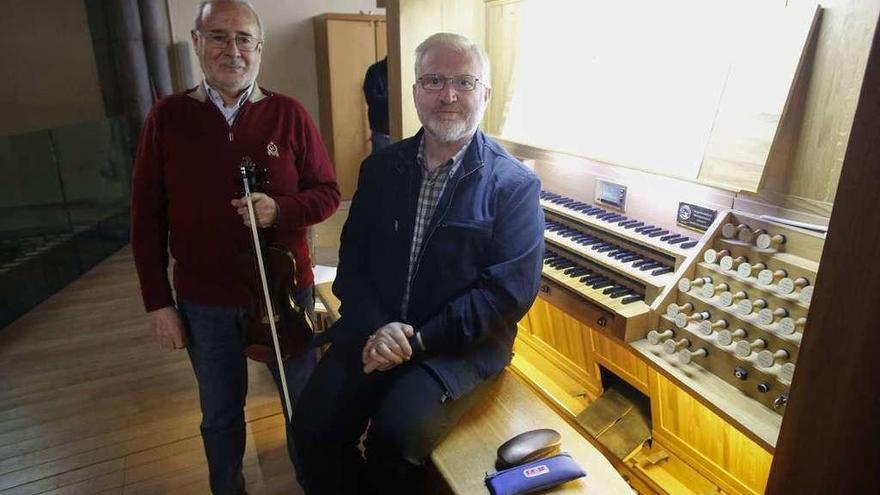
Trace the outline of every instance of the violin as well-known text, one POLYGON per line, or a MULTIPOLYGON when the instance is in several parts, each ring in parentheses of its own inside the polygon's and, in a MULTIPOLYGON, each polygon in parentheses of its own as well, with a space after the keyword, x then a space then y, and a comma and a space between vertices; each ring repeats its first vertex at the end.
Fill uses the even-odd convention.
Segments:
MULTIPOLYGON (((284 369, 284 361, 292 357, 299 357, 307 351, 314 335, 314 325, 307 310, 295 302, 294 296, 297 292, 296 279, 297 266, 293 254, 282 245, 272 243, 266 244, 261 238, 257 226, 251 193, 257 189, 265 175, 265 171, 258 171, 256 165, 250 157, 244 157, 240 164, 240 177, 243 185, 244 197, 247 201, 253 242, 250 250, 240 257, 238 265, 240 277, 252 296, 252 302, 244 318, 244 353, 248 358, 265 363, 275 360, 280 371, 284 369)), ((292 410, 285 373, 279 372, 289 416, 292 410)))

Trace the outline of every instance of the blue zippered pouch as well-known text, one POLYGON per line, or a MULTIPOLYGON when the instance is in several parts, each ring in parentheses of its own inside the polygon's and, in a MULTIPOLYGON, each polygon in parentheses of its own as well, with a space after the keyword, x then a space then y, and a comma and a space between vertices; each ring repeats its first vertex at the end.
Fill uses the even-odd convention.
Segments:
POLYGON ((537 460, 529 463, 506 469, 486 476, 485 482, 492 495, 518 495, 530 493, 552 487, 587 475, 567 453, 561 453, 556 455, 537 460))

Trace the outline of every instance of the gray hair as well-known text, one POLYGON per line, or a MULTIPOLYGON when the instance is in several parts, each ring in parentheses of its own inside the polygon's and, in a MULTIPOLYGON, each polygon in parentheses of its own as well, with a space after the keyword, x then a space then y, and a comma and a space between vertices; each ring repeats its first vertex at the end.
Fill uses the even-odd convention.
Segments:
POLYGON ((474 60, 479 61, 481 72, 479 76, 485 87, 490 87, 491 73, 491 68, 488 57, 484 49, 468 38, 458 34, 441 32, 432 35, 419 44, 415 51, 415 77, 418 78, 421 64, 428 51, 433 48, 438 47, 443 47, 468 56, 474 60))
POLYGON ((197 8, 194 24, 194 29, 198 31, 205 14, 205 11, 209 5, 217 3, 229 3, 247 7, 253 14, 256 20, 260 32, 259 35, 261 39, 265 38, 265 31, 260 17, 250 0, 202 0, 197 8))

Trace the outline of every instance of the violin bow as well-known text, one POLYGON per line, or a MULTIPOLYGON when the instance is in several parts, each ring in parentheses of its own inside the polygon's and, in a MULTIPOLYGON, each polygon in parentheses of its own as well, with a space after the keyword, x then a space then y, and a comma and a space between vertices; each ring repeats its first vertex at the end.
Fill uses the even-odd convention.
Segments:
POLYGON ((240 169, 247 204, 251 230, 262 288, 266 307, 266 312, 269 322, 280 379, 285 402, 288 419, 288 423, 292 423, 292 403, 287 383, 285 369, 280 347, 275 321, 275 315, 271 300, 259 238, 255 214, 252 199, 247 168, 254 163, 246 156, 242 161, 240 169))

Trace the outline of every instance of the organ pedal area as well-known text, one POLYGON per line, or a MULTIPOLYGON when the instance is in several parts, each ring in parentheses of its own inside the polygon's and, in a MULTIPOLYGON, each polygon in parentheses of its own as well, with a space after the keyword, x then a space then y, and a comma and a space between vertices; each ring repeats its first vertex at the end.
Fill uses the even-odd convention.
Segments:
POLYGON ((590 441, 606 453, 638 493, 763 493, 796 365, 824 240, 823 235, 739 211, 721 210, 704 233, 686 228, 665 228, 626 215, 612 203, 591 204, 545 190, 540 199, 545 215, 545 252, 540 295, 520 325, 512 367, 590 441))

